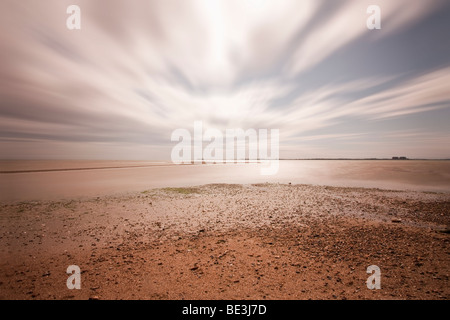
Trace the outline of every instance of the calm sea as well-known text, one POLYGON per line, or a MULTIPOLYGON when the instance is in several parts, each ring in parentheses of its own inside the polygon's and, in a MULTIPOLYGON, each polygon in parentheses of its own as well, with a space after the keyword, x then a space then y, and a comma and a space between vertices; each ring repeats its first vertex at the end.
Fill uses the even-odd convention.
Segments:
POLYGON ((52 200, 88 197, 147 190, 152 188, 189 186, 216 183, 230 183, 245 184, 269 182, 274 183, 285 183, 377 188, 401 190, 438 191, 450 192, 450 161, 416 160, 397 161, 385 160, 285 160, 279 162, 278 174, 271 176, 261 176, 261 164, 174 165, 167 162, 135 161, 0 161, 0 201, 52 200))

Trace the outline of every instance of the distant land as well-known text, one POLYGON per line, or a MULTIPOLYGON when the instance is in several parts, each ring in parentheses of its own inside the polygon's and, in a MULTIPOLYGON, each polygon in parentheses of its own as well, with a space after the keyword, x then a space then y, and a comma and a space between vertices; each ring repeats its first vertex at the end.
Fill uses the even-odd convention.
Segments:
POLYGON ((307 160, 360 160, 358 161, 365 160, 393 160, 404 161, 410 160, 431 161, 449 161, 450 159, 450 158, 433 159, 423 158, 409 158, 403 159, 383 158, 297 158, 293 159, 289 158, 282 158, 278 159, 281 160, 285 161, 287 160, 291 161, 302 160, 302 161, 307 160))

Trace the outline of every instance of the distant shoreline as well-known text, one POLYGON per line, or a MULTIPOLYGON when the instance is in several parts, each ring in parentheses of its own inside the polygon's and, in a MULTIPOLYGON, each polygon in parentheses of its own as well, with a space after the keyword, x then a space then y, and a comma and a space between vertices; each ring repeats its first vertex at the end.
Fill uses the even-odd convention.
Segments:
MULTIPOLYGON (((57 162, 62 161, 68 161, 72 162, 76 161, 85 162, 122 162, 146 162, 165 163, 170 164, 173 162, 170 160, 146 160, 124 159, 126 160, 116 159, 0 159, 0 162, 28 161, 53 161, 57 162)), ((315 160, 404 160, 402 161, 409 160, 432 161, 450 161, 450 158, 411 158, 403 159, 381 158, 279 158, 278 160, 282 161, 315 160)), ((264 159, 251 160, 254 161, 264 161, 264 159)), ((249 161, 249 159, 245 159, 245 161, 249 161)), ((271 160, 270 158, 265 160, 271 160)))
MULTIPOLYGON (((9 170, 6 168, 0 168, 0 174, 9 174, 32 173, 54 172, 75 171, 97 170, 114 169, 122 169, 145 168, 156 167, 179 166, 169 161, 160 161, 148 164, 154 160, 46 160, 40 159, 42 160, 0 160, 0 163, 27 162, 43 162, 47 161, 54 162, 83 162, 102 163, 105 165, 99 166, 92 166, 92 165, 85 167, 82 166, 72 167, 30 169, 22 169, 12 168, 9 170), (113 163, 122 162, 124 165, 106 165, 110 162, 113 163), (128 164, 132 162, 137 164, 132 165, 128 164), (138 163, 142 161, 142 165, 138 163)), ((396 161, 400 162, 423 161, 450 161, 450 159, 399 159, 377 158, 306 158, 302 159, 279 159, 279 161, 396 161)), ((193 163, 182 164, 180 165, 185 166, 206 164, 210 165, 215 164, 235 164, 235 162, 223 163, 217 163, 213 161, 204 161, 201 163, 193 163)), ((259 159, 252 163, 249 159, 239 161, 240 164, 258 164, 265 160, 259 159)))
POLYGON ((170 163, 159 165, 152 165, 130 166, 114 166, 108 167, 110 166, 102 167, 90 167, 82 168, 84 167, 76 168, 69 168, 47 169, 42 169, 22 170, 0 171, 0 174, 26 173, 52 172, 69 171, 91 170, 110 169, 116 169, 137 168, 143 168, 159 166, 159 167, 164 166, 175 166, 175 164, 170 163))
POLYGON ((301 161, 314 160, 314 161, 321 160, 342 160, 349 161, 353 160, 364 161, 374 161, 372 160, 379 161, 450 161, 450 159, 440 159, 414 158, 402 159, 382 158, 301 158, 297 159, 278 159, 281 161, 301 161))

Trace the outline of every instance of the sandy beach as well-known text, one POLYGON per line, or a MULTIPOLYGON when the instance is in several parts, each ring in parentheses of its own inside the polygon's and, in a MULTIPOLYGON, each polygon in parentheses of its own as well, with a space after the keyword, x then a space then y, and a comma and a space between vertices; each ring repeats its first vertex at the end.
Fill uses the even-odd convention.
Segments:
MULTIPOLYGON (((212 317, 217 307, 203 300, 219 300, 215 317, 256 316, 281 319, 304 313, 298 300, 450 300, 450 67, 450 0, 315 1, 215 0, 175 1, 155 0, 107 1, 13 0, 0 2, 0 286, 0 300, 157 300, 145 305, 150 314, 212 317), (275 300, 293 300, 263 312, 275 300), (147 305, 167 305, 155 311, 147 305)), ((322 316, 322 309, 338 314, 334 308, 320 308, 314 303, 314 316, 322 316)), ((397 309, 403 318, 405 309, 416 312, 409 306, 397 309)))
POLYGON ((298 184, 259 183, 255 184, 212 184, 188 187, 156 188, 135 192, 79 199, 3 202, 1 206, 0 299, 449 299, 450 249, 449 226, 450 196, 448 192, 408 191, 318 186, 298 184), (366 268, 375 264, 381 268, 381 290, 368 290, 366 268), (71 264, 81 268, 81 290, 68 290, 66 269, 71 264))

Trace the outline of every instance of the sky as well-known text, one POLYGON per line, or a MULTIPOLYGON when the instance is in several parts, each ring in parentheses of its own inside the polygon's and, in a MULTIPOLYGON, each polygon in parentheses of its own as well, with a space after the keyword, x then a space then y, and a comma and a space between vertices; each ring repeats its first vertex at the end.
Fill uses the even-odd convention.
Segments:
POLYGON ((450 0, 361 0, 357 1, 293 0, 69 0, 1 0, 0 5, 0 159, 98 159, 169 160, 172 148, 171 133, 180 127, 192 131, 195 121, 202 121, 204 127, 224 131, 229 128, 280 130, 280 158, 389 158, 393 156, 406 156, 412 158, 450 158, 450 0), (81 8, 81 30, 68 30, 66 8, 74 3, 81 8), (381 30, 369 30, 366 25, 368 5, 378 5, 381 9, 381 30))

